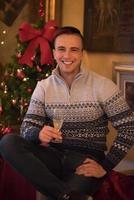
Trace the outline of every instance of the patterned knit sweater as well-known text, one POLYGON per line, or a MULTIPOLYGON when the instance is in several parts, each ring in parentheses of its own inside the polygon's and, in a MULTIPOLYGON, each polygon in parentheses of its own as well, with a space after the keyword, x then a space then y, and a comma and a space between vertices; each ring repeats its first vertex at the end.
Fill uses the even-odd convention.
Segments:
POLYGON ((37 143, 39 142, 38 136, 41 129, 44 125, 52 125, 53 111, 55 108, 59 108, 62 110, 64 121, 61 131, 63 135, 63 140, 62 144, 56 144, 58 145, 62 145, 62 148, 68 148, 66 149, 77 148, 82 148, 86 150, 97 150, 101 152, 107 150, 106 141, 106 136, 109 131, 108 128, 108 121, 111 121, 113 127, 117 129, 117 135, 113 143, 102 164, 104 168, 108 171, 115 167, 124 157, 133 144, 134 138, 134 115, 115 84, 110 80, 95 73, 91 71, 87 72, 82 69, 76 76, 72 84, 70 89, 61 76, 59 75, 58 68, 56 68, 50 77, 37 83, 37 85, 32 95, 29 107, 22 124, 21 129, 21 134, 25 139, 30 140, 37 143))

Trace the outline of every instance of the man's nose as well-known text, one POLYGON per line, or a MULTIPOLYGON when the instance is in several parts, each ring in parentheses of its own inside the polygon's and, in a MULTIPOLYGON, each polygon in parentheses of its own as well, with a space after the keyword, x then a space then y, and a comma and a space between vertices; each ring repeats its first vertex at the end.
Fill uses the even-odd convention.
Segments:
POLYGON ((70 50, 66 50, 64 53, 64 57, 68 57, 66 58, 70 57, 71 53, 70 50))

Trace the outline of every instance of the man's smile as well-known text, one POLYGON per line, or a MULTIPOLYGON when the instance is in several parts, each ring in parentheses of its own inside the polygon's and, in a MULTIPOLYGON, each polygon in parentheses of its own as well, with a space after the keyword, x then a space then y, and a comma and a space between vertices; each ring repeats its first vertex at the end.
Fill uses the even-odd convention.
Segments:
POLYGON ((72 64, 74 62, 72 61, 66 61, 62 60, 62 63, 68 65, 72 64))

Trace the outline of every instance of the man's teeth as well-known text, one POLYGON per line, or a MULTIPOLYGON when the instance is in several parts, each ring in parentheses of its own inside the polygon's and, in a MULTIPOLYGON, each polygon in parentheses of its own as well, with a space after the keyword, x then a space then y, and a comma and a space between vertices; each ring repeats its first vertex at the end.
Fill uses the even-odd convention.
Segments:
POLYGON ((71 61, 62 61, 63 63, 68 65, 74 63, 71 61))

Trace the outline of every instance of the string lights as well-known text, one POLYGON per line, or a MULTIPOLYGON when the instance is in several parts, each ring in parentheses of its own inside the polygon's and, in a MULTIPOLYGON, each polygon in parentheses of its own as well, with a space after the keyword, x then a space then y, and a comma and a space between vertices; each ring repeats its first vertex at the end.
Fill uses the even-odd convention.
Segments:
POLYGON ((5 40, 7 31, 6 30, 2 30, 2 34, 0 43, 2 47, 3 46, 5 45, 5 40))

